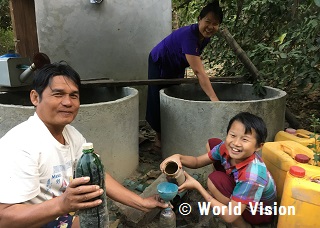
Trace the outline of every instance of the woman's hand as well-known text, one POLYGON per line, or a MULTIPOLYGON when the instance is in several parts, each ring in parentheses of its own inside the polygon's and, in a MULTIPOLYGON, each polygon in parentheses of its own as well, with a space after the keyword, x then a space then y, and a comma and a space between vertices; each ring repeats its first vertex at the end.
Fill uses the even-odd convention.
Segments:
POLYGON ((180 154, 175 154, 165 159, 160 165, 160 169, 163 173, 165 169, 168 162, 173 161, 175 161, 178 165, 179 168, 182 168, 182 165, 180 159, 180 154))
POLYGON ((179 192, 183 192, 185 190, 194 189, 198 189, 199 185, 200 186, 202 185, 195 179, 186 172, 184 170, 184 173, 186 177, 186 178, 185 182, 181 185, 179 186, 178 190, 179 192))

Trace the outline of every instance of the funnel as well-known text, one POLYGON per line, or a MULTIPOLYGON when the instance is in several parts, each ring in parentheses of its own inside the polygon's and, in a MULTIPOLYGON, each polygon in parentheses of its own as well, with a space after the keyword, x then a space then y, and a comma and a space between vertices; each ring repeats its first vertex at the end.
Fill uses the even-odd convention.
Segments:
POLYGON ((175 184, 168 182, 163 182, 159 184, 158 183, 157 188, 158 192, 160 196, 165 202, 169 202, 171 200, 177 195, 178 191, 178 186, 175 184))

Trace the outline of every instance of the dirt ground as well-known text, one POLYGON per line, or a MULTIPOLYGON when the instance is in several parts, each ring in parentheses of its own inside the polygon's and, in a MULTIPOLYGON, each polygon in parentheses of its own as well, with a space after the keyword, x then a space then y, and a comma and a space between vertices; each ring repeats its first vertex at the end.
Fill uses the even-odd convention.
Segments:
MULTIPOLYGON (((312 126, 311 125, 311 116, 314 115, 318 118, 320 118, 320 88, 317 89, 307 94, 306 92, 302 94, 298 94, 298 89, 294 88, 290 88, 290 90, 286 91, 288 93, 287 102, 287 107, 292 113, 295 116, 301 127, 303 129, 313 132, 314 130, 312 126)), ((316 126, 316 132, 320 133, 320 126, 316 126)), ((309 88, 304 89, 308 91, 309 88)))

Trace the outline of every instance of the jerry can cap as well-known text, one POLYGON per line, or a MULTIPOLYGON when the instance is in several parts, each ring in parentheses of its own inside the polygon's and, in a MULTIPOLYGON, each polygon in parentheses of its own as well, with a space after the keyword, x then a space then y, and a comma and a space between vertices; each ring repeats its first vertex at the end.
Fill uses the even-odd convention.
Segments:
POLYGON ((285 131, 286 132, 290 134, 296 134, 296 129, 290 128, 286 128, 285 131))
POLYGON ((296 154, 295 159, 297 162, 304 163, 308 163, 310 159, 307 155, 303 154, 296 154))
POLYGON ((305 169, 301 168, 303 167, 295 166, 291 166, 289 172, 290 174, 296 177, 297 177, 301 178, 305 176, 305 169))

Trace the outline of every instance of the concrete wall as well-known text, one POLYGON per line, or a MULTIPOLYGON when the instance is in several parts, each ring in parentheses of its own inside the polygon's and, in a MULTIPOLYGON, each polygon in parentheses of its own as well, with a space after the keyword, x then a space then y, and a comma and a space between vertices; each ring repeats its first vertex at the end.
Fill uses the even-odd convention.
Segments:
MULTIPOLYGON (((147 79, 147 62, 148 54, 154 45, 171 32, 171 0, 105 0, 98 4, 91 4, 89 0, 42 0, 35 2, 36 19, 40 53, 44 52, 54 61, 65 60, 78 71, 82 79, 99 78, 110 78, 116 80, 147 79)), ((146 86, 138 88, 140 95, 140 90, 144 96, 140 96, 140 119, 144 119, 146 98, 145 94, 146 86)))

